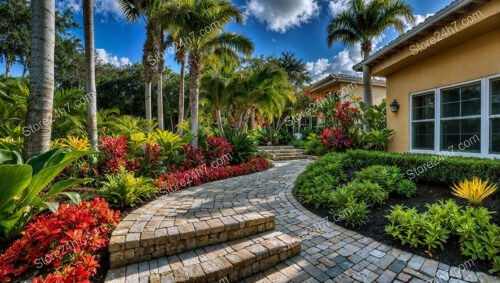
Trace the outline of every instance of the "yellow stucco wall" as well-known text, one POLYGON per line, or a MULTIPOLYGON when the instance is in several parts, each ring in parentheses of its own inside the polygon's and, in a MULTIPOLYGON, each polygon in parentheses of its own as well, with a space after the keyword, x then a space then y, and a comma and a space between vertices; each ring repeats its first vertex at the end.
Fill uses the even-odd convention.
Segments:
POLYGON ((408 152, 410 135, 409 130, 410 94, 417 92, 469 81, 493 75, 500 74, 500 29, 498 25, 494 29, 482 34, 477 34, 476 38, 470 39, 460 44, 408 65, 387 75, 387 104, 397 99, 401 107, 397 113, 393 113, 388 110, 388 127, 395 130, 392 140, 389 144, 389 152, 408 152))
MULTIPOLYGON (((343 94, 352 93, 359 97, 363 98, 363 84, 347 83, 336 83, 329 86, 315 91, 310 94, 314 98, 321 98, 325 97, 329 93, 338 93, 343 94)), ((385 97, 386 99, 386 88, 384 87, 372 85, 373 99, 373 104, 380 104, 385 97)))

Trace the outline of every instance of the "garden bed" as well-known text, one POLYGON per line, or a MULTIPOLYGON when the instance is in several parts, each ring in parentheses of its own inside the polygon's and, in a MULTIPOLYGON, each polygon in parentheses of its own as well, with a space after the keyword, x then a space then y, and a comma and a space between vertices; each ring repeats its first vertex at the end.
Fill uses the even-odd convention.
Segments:
MULTIPOLYGON (((396 247, 402 250, 425 257, 429 257, 443 263, 456 267, 471 259, 462 255, 459 248, 458 239, 450 238, 444 247, 444 251, 436 250, 432 257, 425 253, 425 248, 411 248, 407 246, 403 246, 399 241, 395 241, 391 236, 386 233, 384 229, 388 222, 385 216, 388 215, 393 205, 403 205, 409 207, 414 207, 420 212, 426 211, 426 204, 431 204, 441 200, 452 199, 462 206, 466 206, 467 202, 451 195, 449 187, 438 185, 418 184, 417 196, 409 199, 401 197, 390 197, 383 206, 372 209, 369 220, 362 226, 357 228, 347 227, 343 221, 335 222, 332 216, 328 214, 328 209, 322 208, 317 209, 310 205, 302 204, 306 208, 317 215, 323 218, 328 216, 330 221, 345 228, 359 233, 387 245, 396 247)), ((492 198, 485 201, 482 206, 494 211, 498 211, 499 205, 498 196, 497 199, 492 198)), ((488 272, 488 265, 478 261, 470 269, 474 271, 488 272)), ((500 226, 500 214, 496 213, 493 217, 492 222, 500 226)), ((354 172, 353 169, 348 171, 354 172)))
POLYGON ((497 170, 500 169, 500 162, 469 158, 453 158, 439 160, 440 171, 435 169, 423 171, 416 179, 406 173, 409 169, 434 157, 425 155, 397 154, 363 151, 349 151, 344 154, 337 153, 326 155, 308 166, 295 182, 293 192, 295 198, 307 208, 323 218, 327 216, 332 222, 388 245, 454 266, 459 266, 465 262, 474 262, 470 269, 490 273, 499 272, 500 218, 498 213, 500 192, 494 190, 494 184, 498 184, 497 170), (453 195, 451 185, 460 182, 458 191, 463 199, 453 195), (486 164, 491 165, 488 170, 483 170, 486 164))

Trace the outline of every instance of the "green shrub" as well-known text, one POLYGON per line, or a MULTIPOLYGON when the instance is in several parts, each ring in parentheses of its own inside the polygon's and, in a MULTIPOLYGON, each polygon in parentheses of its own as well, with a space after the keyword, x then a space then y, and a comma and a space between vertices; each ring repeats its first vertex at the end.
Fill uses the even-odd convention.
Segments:
POLYGON ((361 180, 368 181, 379 184, 381 187, 389 192, 393 191, 398 184, 404 177, 399 168, 394 166, 387 166, 375 165, 359 170, 356 174, 356 179, 361 180))
POLYGON ((331 193, 330 198, 330 203, 332 207, 331 211, 330 209, 330 214, 334 215, 339 213, 347 208, 348 208, 348 204, 351 203, 356 202, 357 200, 354 196, 354 192, 346 186, 342 186, 336 190, 331 193))
POLYGON ((450 156, 441 156, 426 154, 403 153, 405 154, 360 150, 350 150, 346 153, 350 162, 350 166, 357 168, 363 168, 374 165, 386 165, 399 167, 406 176, 408 178, 414 181, 420 181, 436 183, 448 185, 452 183, 456 183, 465 179, 470 179, 477 177, 483 180, 489 180, 498 183, 500 182, 500 160, 494 160, 468 157, 450 156))
POLYGON ((354 228, 359 227, 366 223, 368 220, 368 215, 370 211, 367 204, 363 201, 359 202, 351 202, 347 204, 347 208, 343 211, 341 216, 344 220, 347 226, 354 228))
POLYGON ((462 254, 475 260, 479 259, 493 261, 494 258, 500 254, 500 228, 496 225, 490 222, 492 213, 484 208, 476 208, 468 207, 461 209, 452 199, 445 202, 441 201, 431 205, 426 205, 428 210, 423 213, 418 213, 415 208, 409 209, 403 206, 394 206, 387 217, 390 223, 386 226, 385 231, 404 245, 408 245, 412 247, 425 246, 428 254, 432 255, 432 251, 438 248, 443 249, 443 244, 453 235, 458 237, 462 254))
POLYGON ((295 180, 294 187, 294 191, 299 200, 309 205, 313 205, 317 208, 322 207, 329 207, 331 204, 331 195, 334 188, 347 179, 347 176, 344 171, 342 166, 344 159, 344 155, 340 154, 330 154, 322 157, 314 163, 309 164, 304 172, 295 180))
POLYGON ((490 273, 495 274, 495 273, 500 274, 500 255, 494 258, 492 263, 492 267, 489 271, 490 273))
POLYGON ((351 191, 354 198, 365 201, 367 205, 371 207, 383 204, 388 198, 388 193, 382 188, 377 184, 368 181, 364 181, 356 180, 347 184, 345 187, 347 190, 351 191))
POLYGON ((417 191, 417 187, 415 183, 408 179, 401 179, 395 187, 395 192, 399 195, 408 198, 410 198, 416 195, 417 191))
POLYGON ((227 132, 226 137, 232 147, 233 151, 233 155, 232 164, 238 164, 247 162, 250 158, 258 152, 257 144, 250 136, 243 132, 227 132))
POLYGON ((133 172, 128 172, 122 167, 119 172, 113 175, 105 175, 107 181, 102 181, 103 188, 101 192, 108 202, 116 207, 125 208, 131 207, 138 203, 142 203, 147 198, 151 197, 157 192, 157 188, 153 184, 152 178, 135 177, 133 172))
POLYGON ((304 146, 304 152, 307 154, 311 154, 320 155, 325 154, 327 150, 321 142, 319 137, 317 134, 311 133, 307 138, 306 142, 304 146))

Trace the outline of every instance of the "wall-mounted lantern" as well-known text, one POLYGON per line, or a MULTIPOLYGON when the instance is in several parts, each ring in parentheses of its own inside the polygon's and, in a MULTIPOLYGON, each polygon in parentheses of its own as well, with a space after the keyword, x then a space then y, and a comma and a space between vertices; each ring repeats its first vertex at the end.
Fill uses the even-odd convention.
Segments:
POLYGON ((391 111, 395 113, 398 112, 398 111, 400 107, 400 106, 396 99, 394 99, 394 101, 389 105, 391 109, 391 111))

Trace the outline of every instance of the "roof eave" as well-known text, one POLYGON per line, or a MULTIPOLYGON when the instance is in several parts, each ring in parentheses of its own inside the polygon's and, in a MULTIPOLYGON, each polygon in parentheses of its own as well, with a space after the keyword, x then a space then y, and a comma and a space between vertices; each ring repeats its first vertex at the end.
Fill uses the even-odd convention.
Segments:
POLYGON ((421 24, 409 31, 405 33, 395 40, 364 60, 357 64, 353 66, 353 70, 358 72, 362 71, 363 65, 368 65, 381 56, 390 51, 394 48, 412 38, 428 28, 432 27, 435 23, 439 21, 453 13, 457 10, 466 6, 471 3, 475 2, 477 0, 464 0, 460 1, 456 1, 440 11, 435 15, 431 17, 426 20, 421 24))

